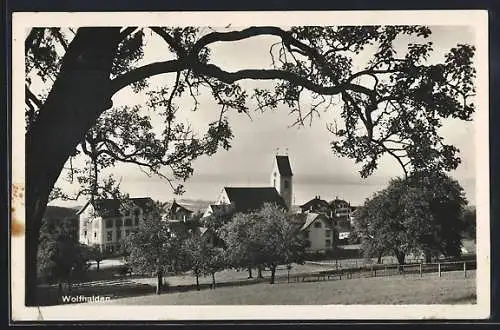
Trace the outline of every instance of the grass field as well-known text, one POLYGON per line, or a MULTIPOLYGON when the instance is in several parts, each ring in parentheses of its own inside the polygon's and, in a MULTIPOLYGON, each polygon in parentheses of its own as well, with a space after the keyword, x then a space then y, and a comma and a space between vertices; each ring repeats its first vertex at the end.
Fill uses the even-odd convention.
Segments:
POLYGON ((476 303, 476 279, 472 271, 470 278, 465 279, 462 272, 450 272, 447 276, 439 278, 434 274, 426 274, 422 277, 406 278, 399 276, 380 278, 370 278, 313 282, 305 283, 282 283, 273 285, 262 283, 236 287, 224 287, 213 290, 206 289, 199 291, 168 293, 160 295, 150 295, 112 300, 110 304, 145 305, 235 305, 239 304, 254 305, 275 305, 284 304, 288 305, 313 304, 471 304, 476 303))

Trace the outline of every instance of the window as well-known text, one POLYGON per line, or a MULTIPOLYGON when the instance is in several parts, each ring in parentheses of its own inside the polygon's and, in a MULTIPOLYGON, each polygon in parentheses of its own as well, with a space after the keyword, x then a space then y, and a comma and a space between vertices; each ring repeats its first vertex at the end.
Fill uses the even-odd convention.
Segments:
POLYGON ((125 221, 125 226, 132 226, 132 219, 130 218, 126 218, 125 221))
POLYGON ((116 219, 116 227, 118 228, 122 227, 122 222, 123 224, 122 219, 116 219))
POLYGON ((316 221, 314 224, 314 227, 317 228, 321 228, 322 226, 320 221, 316 221))
POLYGON ((97 236, 97 232, 94 232, 94 238, 98 237, 97 236))
POLYGON ((129 216, 130 215, 130 211, 129 210, 125 210, 124 213, 125 216, 129 216))
POLYGON ((327 239, 326 241, 325 239, 325 245, 326 247, 330 247, 331 245, 331 240, 327 239))
POLYGON ((84 231, 84 235, 86 238, 87 234, 87 230, 84 231))
POLYGON ((118 242, 121 238, 121 231, 119 228, 116 232, 116 238, 118 242))
POLYGON ((108 219, 107 221, 106 219, 106 228, 112 228, 113 226, 113 221, 112 219, 108 219))
POLYGON ((107 234, 107 241, 109 241, 107 242, 112 241, 112 231, 108 231, 107 234))
POLYGON ((273 186, 276 187, 276 179, 274 179, 273 182, 273 186))
POLYGON ((331 230, 326 230, 325 233, 326 238, 327 237, 331 237, 332 233, 331 234, 331 230))
POLYGON ((289 183, 288 180, 284 180, 284 188, 288 188, 289 187, 289 183))

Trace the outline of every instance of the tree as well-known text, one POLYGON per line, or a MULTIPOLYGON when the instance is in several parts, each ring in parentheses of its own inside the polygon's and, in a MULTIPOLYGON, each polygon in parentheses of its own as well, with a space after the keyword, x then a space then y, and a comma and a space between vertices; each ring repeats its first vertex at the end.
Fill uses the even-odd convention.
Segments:
POLYGON ((100 264, 101 262, 105 257, 104 253, 102 252, 100 247, 96 245, 94 246, 90 246, 88 249, 89 260, 94 260, 96 263, 96 270, 99 271, 100 264))
POLYGON ((476 210, 475 206, 473 207, 469 207, 464 209, 463 215, 464 229, 464 235, 465 237, 474 239, 475 242, 476 240, 476 210))
POLYGON ((227 224, 223 229, 224 237, 227 247, 228 257, 232 260, 233 264, 242 267, 248 266, 253 267, 268 267, 271 271, 270 283, 273 284, 275 280, 275 273, 276 269, 279 264, 287 264, 303 261, 305 246, 305 242, 299 234, 300 226, 296 226, 290 219, 290 215, 278 206, 273 204, 266 204, 257 212, 246 214, 240 213, 234 216, 233 221, 227 224))
POLYGON ((368 199, 358 213, 356 224, 356 230, 362 239, 362 246, 366 256, 388 252, 393 253, 401 265, 405 263, 405 258, 409 253, 424 254, 427 261, 442 254, 446 256, 460 256, 461 234, 463 226, 460 216, 467 202, 463 195, 463 189, 457 182, 446 175, 441 173, 423 174, 419 173, 407 179, 396 178, 392 180, 387 188, 375 194, 372 198, 368 199))
POLYGON ((205 256, 203 251, 205 247, 200 237, 196 235, 192 235, 189 239, 185 241, 183 246, 183 250, 185 254, 185 264, 186 268, 190 269, 195 276, 196 280, 196 286, 197 290, 200 290, 199 283, 199 278, 203 273, 204 265, 205 261, 204 258, 205 256))
MULTIPOLYGON (((441 118, 469 119, 475 107, 471 101, 475 72, 472 63, 475 48, 469 45, 459 45, 451 49, 442 63, 429 63, 432 45, 423 41, 431 34, 430 28, 419 26, 365 26, 293 27, 288 30, 267 26, 224 32, 191 27, 176 28, 166 27, 87 27, 76 30, 56 28, 35 28, 30 30, 25 40, 26 74, 25 100, 27 125, 26 140, 26 233, 27 269, 36 262, 41 219, 54 184, 71 157, 81 152, 90 158, 94 173, 87 177, 86 189, 95 194, 97 184, 95 166, 110 166, 115 161, 134 163, 157 175, 162 167, 171 168, 174 178, 184 179, 192 173, 191 161, 202 154, 212 154, 220 147, 229 148, 232 135, 226 116, 231 109, 248 115, 247 99, 255 100, 259 109, 271 109, 283 105, 295 116, 299 125, 314 118, 321 108, 330 109, 340 105, 343 125, 332 124, 330 130, 339 139, 331 143, 333 151, 364 164, 360 174, 367 176, 375 169, 379 158, 384 154, 392 155, 401 165, 403 170, 440 167, 455 168, 459 161, 456 148, 442 143, 437 131, 441 118), (277 40, 271 47, 272 67, 229 72, 210 62, 210 46, 217 42, 235 42, 257 36, 270 36, 277 40), (147 94, 150 104, 165 120, 165 128, 159 137, 152 137, 146 118, 134 115, 134 108, 113 109, 112 97, 128 85, 141 94, 148 88, 147 78, 161 74, 173 74, 172 86, 164 86, 147 94), (198 106, 197 94, 201 91, 209 91, 221 107, 217 120, 210 123, 205 136, 197 138, 186 126, 176 122, 177 100, 183 96, 192 97, 195 110, 198 106), (145 47, 145 29, 168 45, 165 60, 138 66, 145 47), (98 128, 115 114, 138 129, 129 136, 115 136, 121 123, 112 122, 111 132, 98 128), (254 90, 251 96, 238 83, 245 79, 275 81, 274 88, 254 90), (404 55, 395 49, 394 42, 401 36, 412 37, 404 55), (371 58, 363 69, 353 70, 353 57, 371 58), (33 91, 33 80, 41 81, 48 93, 33 91), (305 98, 312 98, 311 108, 303 111, 299 102, 305 98)), ((36 274, 27 271, 27 304, 35 290, 36 274)))
POLYGON ((78 229, 77 224, 69 219, 65 219, 45 218, 41 230, 40 248, 38 251, 38 274, 47 281, 58 281, 59 294, 62 294, 62 284, 65 280, 71 290, 72 277, 79 275, 86 271, 88 258, 87 253, 86 246, 79 244, 75 233, 78 229))
POLYGON ((205 251, 204 260, 204 267, 205 273, 211 275, 212 279, 212 288, 215 289, 216 287, 216 281, 215 274, 219 271, 225 269, 227 264, 226 259, 226 255, 224 249, 220 247, 212 246, 210 247, 206 247, 204 251, 205 251))
POLYGON ((151 218, 146 217, 137 230, 126 238, 126 243, 128 254, 126 258, 127 262, 134 271, 140 273, 154 273, 157 278, 157 283, 156 294, 162 293, 163 278, 166 272, 170 270, 175 270, 179 265, 178 259, 179 257, 179 248, 183 239, 173 236, 166 223, 162 222, 160 216, 160 209, 157 205, 156 210, 151 218))

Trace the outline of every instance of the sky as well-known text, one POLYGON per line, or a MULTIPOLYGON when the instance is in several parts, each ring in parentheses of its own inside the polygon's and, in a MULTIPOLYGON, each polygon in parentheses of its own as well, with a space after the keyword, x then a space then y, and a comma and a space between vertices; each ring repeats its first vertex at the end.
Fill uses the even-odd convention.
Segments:
MULTIPOLYGON (((385 187, 390 178, 404 174, 395 161, 388 157, 382 159, 377 170, 370 177, 363 179, 359 174, 360 167, 351 160, 337 156, 331 151, 330 146, 333 136, 325 127, 335 116, 335 108, 323 113, 313 121, 311 126, 300 127, 290 127, 295 118, 289 115, 287 107, 281 106, 275 110, 263 112, 251 112, 251 119, 244 114, 230 113, 228 118, 235 136, 231 143, 233 147, 228 151, 222 150, 210 157, 202 156, 194 162, 194 175, 184 183, 186 192, 181 198, 215 200, 223 186, 270 186, 270 178, 274 157, 279 147, 279 154, 288 153, 293 173, 293 204, 301 204, 317 195, 328 201, 337 197, 347 200, 353 205, 360 205, 375 192, 385 187)), ((212 62, 226 70, 233 71, 239 69, 269 67, 271 63, 268 46, 276 39, 268 37, 256 37, 244 41, 231 43, 217 43, 212 46, 212 62)), ((450 173, 463 186, 470 204, 475 204, 475 165, 474 123, 448 120, 440 131, 446 142, 459 148, 462 162, 456 170, 450 173)), ((134 165, 120 165, 112 169, 114 176, 122 178, 121 189, 134 197, 149 197, 169 202, 174 196, 169 184, 160 178, 148 177, 134 165)), ((444 52, 460 43, 474 43, 474 31, 466 27, 452 26, 431 27, 433 33, 429 40, 434 42, 434 60, 442 58, 444 52)), ((191 99, 180 100, 182 119, 188 121, 198 130, 206 130, 208 123, 217 119, 219 109, 209 95, 203 95, 199 98, 200 108, 193 113, 191 99)), ((167 47, 151 34, 142 63, 165 60, 167 47)), ((114 106, 144 103, 144 95, 135 95, 128 87, 113 96, 114 106)), ((171 84, 173 78, 171 74, 157 76, 150 80, 151 85, 171 84)), ((243 81, 242 86, 249 89, 257 87, 269 86, 269 82, 243 81)), ((57 185, 70 189, 61 177, 57 185)), ((355 65, 363 65, 363 57, 354 61, 355 65)), ((403 46, 410 40, 401 40, 399 47, 403 46)))

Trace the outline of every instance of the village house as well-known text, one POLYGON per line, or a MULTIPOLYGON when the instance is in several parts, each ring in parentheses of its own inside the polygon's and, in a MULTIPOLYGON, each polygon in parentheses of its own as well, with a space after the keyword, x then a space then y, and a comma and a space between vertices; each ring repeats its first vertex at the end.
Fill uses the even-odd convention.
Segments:
POLYGON ((330 219, 326 215, 308 212, 310 213, 299 214, 298 216, 303 218, 303 223, 300 229, 300 231, 307 243, 306 248, 306 252, 325 252, 331 249, 334 245, 335 237, 334 232, 335 232, 330 219))
POLYGON ((180 204, 174 199, 172 203, 169 208, 168 212, 162 216, 162 220, 167 224, 169 232, 174 236, 187 234, 190 228, 187 223, 192 218, 193 211, 180 204))
POLYGON ((131 198, 125 203, 115 199, 98 199, 88 202, 79 210, 77 214, 79 218, 79 240, 81 244, 98 246, 103 252, 110 253, 114 253, 120 250, 122 239, 130 235, 140 224, 145 218, 153 216, 149 210, 149 206, 153 204, 153 200, 148 197, 145 198, 131 198))
POLYGON ((352 213, 356 209, 347 202, 337 197, 330 202, 328 202, 319 196, 316 196, 300 206, 301 213, 307 214, 312 213, 325 215, 329 219, 331 224, 337 233, 337 239, 342 240, 349 238, 350 234, 353 229, 353 217, 352 213))

